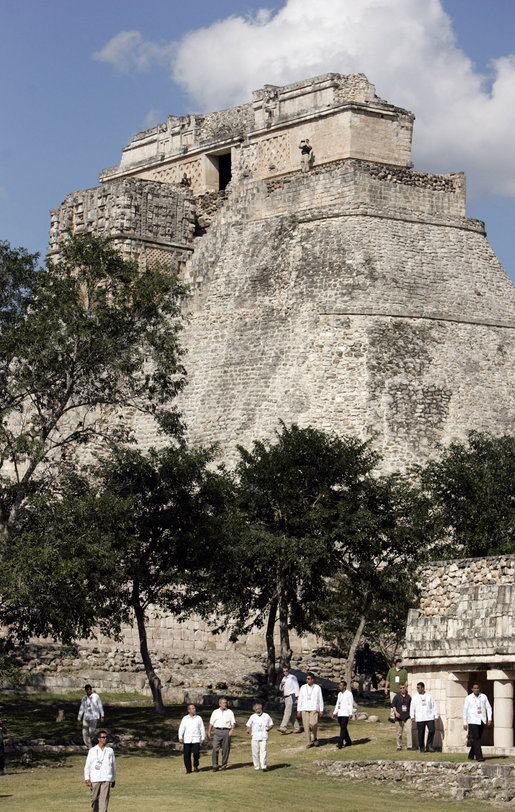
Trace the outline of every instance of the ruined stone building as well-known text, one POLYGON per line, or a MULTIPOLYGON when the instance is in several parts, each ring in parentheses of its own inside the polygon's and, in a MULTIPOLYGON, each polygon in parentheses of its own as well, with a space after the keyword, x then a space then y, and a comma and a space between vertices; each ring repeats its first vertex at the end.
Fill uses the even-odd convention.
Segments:
MULTIPOLYGON (((169 116, 166 122, 134 136, 122 152, 121 164, 102 171, 98 188, 72 193, 51 215, 51 252, 66 232, 111 234, 125 254, 145 263, 164 259, 180 272, 190 289, 184 335, 188 384, 179 402, 193 442, 219 442, 224 458, 233 461, 236 442, 249 446, 254 438, 272 437, 280 419, 370 439, 383 455, 385 470, 402 468, 431 456, 441 444, 464 439, 469 429, 513 433, 514 403, 513 374, 515 310, 514 288, 486 239, 484 223, 467 217, 464 173, 432 174, 411 168, 412 114, 379 98, 365 76, 328 74, 282 87, 264 85, 247 104, 207 115, 169 116), (309 137, 314 153, 310 171, 301 174, 299 142, 309 137), (185 172, 192 186, 179 185, 185 172)), ((448 694, 449 741, 453 742, 457 711, 450 699, 461 698, 473 671, 492 686, 496 703, 509 680, 513 692, 513 629, 505 634, 509 651, 498 658, 493 649, 467 645, 468 631, 460 638, 459 653, 447 650, 456 621, 447 610, 434 614, 429 604, 410 620, 408 651, 414 675, 425 674, 429 685, 435 672, 448 694)), ((154 619, 149 634, 150 644, 157 652, 228 650, 227 637, 211 642, 203 624, 154 619)), ((486 573, 470 599, 466 595, 467 566, 458 563, 455 577, 469 611, 478 600, 486 613, 512 587, 505 580, 494 595, 486 573)), ((142 444, 157 442, 153 425, 140 423, 134 426, 142 444)), ((503 618, 496 615, 496 634, 504 639, 503 618)), ((244 642, 256 651, 255 638, 244 642)), ((294 640, 297 651, 308 643, 294 640)))
POLYGON ((431 563, 420 571, 422 594, 420 608, 409 611, 404 664, 410 669, 410 694, 416 693, 416 683, 423 680, 435 699, 442 718, 441 732, 445 751, 462 751, 465 743, 462 714, 465 697, 470 693, 473 682, 480 682, 480 691, 487 695, 493 710, 493 726, 483 732, 483 741, 487 752, 515 754, 514 722, 515 646, 515 555, 431 563))

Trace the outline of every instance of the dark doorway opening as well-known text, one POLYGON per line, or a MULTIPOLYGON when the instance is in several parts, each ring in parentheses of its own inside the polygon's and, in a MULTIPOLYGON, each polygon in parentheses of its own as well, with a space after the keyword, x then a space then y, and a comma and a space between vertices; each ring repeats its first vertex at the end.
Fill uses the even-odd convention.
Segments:
POLYGON ((224 190, 229 183, 231 179, 231 152, 218 156, 219 182, 219 190, 224 190))

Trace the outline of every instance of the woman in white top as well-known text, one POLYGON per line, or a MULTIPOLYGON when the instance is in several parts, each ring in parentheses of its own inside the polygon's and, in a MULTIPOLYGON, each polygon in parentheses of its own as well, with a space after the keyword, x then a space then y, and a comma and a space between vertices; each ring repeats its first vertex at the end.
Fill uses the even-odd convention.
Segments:
POLYGON ((347 728, 349 718, 353 715, 354 703, 352 691, 347 690, 347 681, 341 681, 339 684, 339 692, 334 710, 332 716, 333 720, 337 715, 340 728, 340 733, 338 743, 338 750, 345 746, 351 746, 352 744, 347 728))

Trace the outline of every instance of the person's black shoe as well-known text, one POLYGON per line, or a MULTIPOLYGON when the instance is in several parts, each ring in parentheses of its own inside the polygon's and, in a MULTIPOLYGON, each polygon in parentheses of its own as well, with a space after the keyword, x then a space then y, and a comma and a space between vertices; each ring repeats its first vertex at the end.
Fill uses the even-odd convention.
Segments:
POLYGON ((434 748, 431 746, 426 748, 426 752, 435 752, 434 748))
POLYGON ((217 767, 213 767, 212 770, 214 772, 216 772, 220 769, 217 767))
POLYGON ((342 749, 342 745, 338 744, 340 745, 337 745, 338 750, 339 749, 342 749))
POLYGON ((424 747, 420 747, 420 752, 423 753, 425 752, 425 748, 424 747))
POLYGON ((197 766, 195 766, 194 769, 195 772, 199 772, 199 767, 197 766))
POLYGON ((468 760, 472 761, 474 760, 474 756, 470 756, 469 754, 468 759, 468 760))
POLYGON ((483 762, 486 760, 483 758, 479 758, 475 760, 478 762, 483 762))

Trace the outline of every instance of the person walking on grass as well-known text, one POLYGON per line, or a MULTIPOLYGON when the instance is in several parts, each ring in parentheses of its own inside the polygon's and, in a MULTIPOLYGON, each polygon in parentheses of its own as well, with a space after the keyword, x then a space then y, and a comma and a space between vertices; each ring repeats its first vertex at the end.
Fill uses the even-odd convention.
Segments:
POLYGON ((215 772, 219 769, 218 761, 219 757, 219 750, 222 749, 222 762, 221 769, 226 771, 231 745, 231 739, 236 722, 233 712, 227 706, 227 699, 222 697, 219 701, 219 708, 214 711, 211 715, 208 730, 208 739, 211 739, 212 730, 213 732, 212 767, 215 772))
POLYGON ((263 712, 262 704, 256 702, 253 707, 254 712, 250 717, 246 724, 246 728, 247 734, 251 734, 251 745, 254 770, 258 770, 267 771, 267 743, 270 729, 275 725, 269 714, 263 712))
POLYGON ((90 749, 92 746, 92 739, 95 735, 98 721, 104 725, 104 712, 100 696, 93 690, 91 685, 85 684, 85 694, 81 701, 78 715, 77 724, 79 727, 82 719, 82 731, 84 744, 90 749))
POLYGON ((481 745, 481 737, 483 729, 485 725, 489 727, 492 725, 492 708, 486 695, 480 692, 480 688, 479 683, 475 682, 472 686, 472 693, 468 695, 465 701, 463 711, 463 722, 464 730, 470 732, 472 738, 472 742, 468 757, 469 760, 484 761, 481 745))
POLYGON ((407 750, 412 750, 412 722, 410 714, 411 698, 407 691, 406 685, 401 685, 400 692, 395 694, 391 704, 393 710, 395 715, 395 719, 397 727, 397 733, 396 737, 397 743, 397 750, 402 750, 402 740, 403 730, 406 729, 406 740, 407 750))
POLYGON ((100 731, 98 735, 98 744, 89 750, 84 770, 84 777, 86 785, 90 788, 92 812, 107 812, 110 793, 110 789, 115 787, 116 771, 115 755, 113 749, 106 745, 107 735, 106 731, 100 731))
POLYGON ((183 755, 186 772, 189 775, 192 771, 192 753, 194 771, 199 773, 199 766, 200 748, 206 737, 204 724, 202 719, 196 712, 196 708, 194 704, 189 704, 187 707, 188 713, 182 718, 179 729, 178 735, 179 741, 183 746, 183 755))
POLYGON ((284 696, 284 714, 279 729, 280 733, 285 734, 293 713, 293 725, 294 733, 300 733, 300 725, 294 707, 297 701, 299 694, 299 684, 296 676, 290 673, 289 667, 285 666, 282 668, 283 674, 280 686, 284 696))
POLYGON ((332 716, 333 720, 337 716, 340 727, 340 731, 338 743, 338 749, 345 747, 351 746, 352 742, 347 728, 349 720, 352 716, 354 711, 354 701, 352 691, 347 690, 347 681, 341 681, 339 684, 339 691, 335 707, 332 716))
POLYGON ((435 731, 435 720, 438 719, 438 714, 436 704, 431 694, 425 691, 425 685, 423 682, 417 683, 417 693, 412 699, 410 709, 410 719, 417 722, 418 740, 420 752, 434 752, 433 742, 435 731), (426 745, 424 747, 425 731, 426 726, 428 733, 426 745))
POLYGON ((320 745, 317 736, 318 720, 323 714, 324 706, 322 692, 320 686, 314 683, 315 675, 311 672, 306 673, 306 684, 300 688, 299 696, 297 706, 297 718, 302 717, 303 726, 307 736, 307 748, 320 745))

